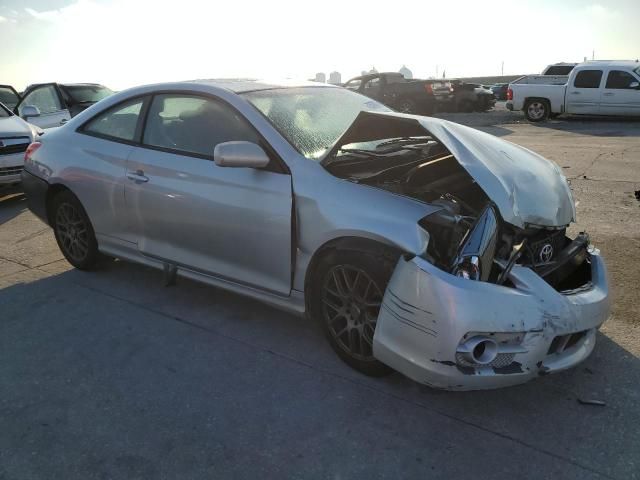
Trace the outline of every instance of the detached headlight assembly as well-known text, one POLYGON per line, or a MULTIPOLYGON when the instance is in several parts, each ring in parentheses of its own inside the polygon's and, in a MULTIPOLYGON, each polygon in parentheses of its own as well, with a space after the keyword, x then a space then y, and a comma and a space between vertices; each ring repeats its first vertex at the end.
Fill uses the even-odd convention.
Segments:
POLYGON ((485 281, 489 278, 495 254, 498 234, 498 222, 497 215, 493 206, 488 205, 464 237, 461 243, 451 268, 451 272, 456 276, 470 280, 485 281))

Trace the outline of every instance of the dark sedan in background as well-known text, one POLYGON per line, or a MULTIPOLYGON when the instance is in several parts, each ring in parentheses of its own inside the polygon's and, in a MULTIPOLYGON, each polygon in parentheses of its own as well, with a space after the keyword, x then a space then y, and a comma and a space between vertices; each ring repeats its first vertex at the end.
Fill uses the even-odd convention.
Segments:
POLYGON ((493 108, 496 102, 496 98, 492 91, 479 84, 466 82, 459 80, 451 80, 454 95, 451 107, 448 111, 463 112, 484 112, 493 108))
POLYGON ((491 89, 497 100, 507 100, 507 92, 509 84, 507 83, 500 83, 492 86, 491 89))

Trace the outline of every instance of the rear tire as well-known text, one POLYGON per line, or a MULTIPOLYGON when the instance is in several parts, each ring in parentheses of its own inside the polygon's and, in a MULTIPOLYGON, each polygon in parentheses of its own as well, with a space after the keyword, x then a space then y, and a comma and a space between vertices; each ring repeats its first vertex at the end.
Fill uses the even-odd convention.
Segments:
POLYGON ((413 114, 417 112, 417 108, 415 103, 413 100, 409 99, 401 99, 398 106, 398 111, 402 113, 408 113, 413 114))
POLYGON ((543 99, 530 99, 526 101, 524 107, 524 111, 526 119, 531 122, 539 122, 544 121, 548 119, 550 114, 550 106, 548 101, 543 99))
POLYGON ((319 322, 332 348, 343 361, 353 368, 366 375, 378 377, 390 374, 393 370, 373 357, 373 337, 383 296, 395 265, 392 255, 383 252, 379 254, 350 250, 334 250, 322 259, 315 271, 310 286, 310 313, 312 318, 319 322))
POLYGON ((98 245, 92 225, 86 212, 77 198, 69 191, 63 191, 56 195, 53 200, 51 210, 51 224, 53 228, 56 240, 61 251, 69 263, 80 270, 89 270, 95 267, 99 259, 98 245))

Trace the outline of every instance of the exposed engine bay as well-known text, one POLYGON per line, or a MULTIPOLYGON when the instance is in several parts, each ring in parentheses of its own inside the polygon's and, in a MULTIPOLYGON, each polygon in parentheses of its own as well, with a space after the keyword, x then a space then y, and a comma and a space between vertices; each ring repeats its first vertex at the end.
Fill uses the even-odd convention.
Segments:
POLYGON ((333 151, 333 155, 325 159, 324 165, 333 175, 357 183, 379 188, 433 205, 437 205, 443 208, 418 222, 431 235, 425 258, 435 266, 460 277, 510 286, 508 275, 514 264, 530 267, 558 291, 567 292, 586 287, 590 283, 589 236, 582 232, 573 240, 566 237, 566 225, 547 227, 528 225, 523 228, 505 222, 493 202, 475 180, 442 143, 430 135, 412 135, 343 145, 333 151))

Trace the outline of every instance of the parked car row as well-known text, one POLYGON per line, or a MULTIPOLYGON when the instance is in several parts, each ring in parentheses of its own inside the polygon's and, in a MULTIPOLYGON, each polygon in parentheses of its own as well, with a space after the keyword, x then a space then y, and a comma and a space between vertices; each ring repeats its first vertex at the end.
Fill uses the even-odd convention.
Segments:
POLYGON ((28 86, 20 101, 14 108, 14 112, 26 120, 42 128, 50 128, 62 125, 79 113, 93 104, 113 93, 110 89, 101 85, 85 83, 81 84, 69 84, 48 83, 28 86))
POLYGON ((23 158, 28 145, 44 134, 44 130, 63 125, 76 115, 95 103, 113 93, 110 89, 98 84, 70 84, 47 83, 29 85, 22 95, 10 85, 0 85, 0 186, 12 185, 20 182, 20 175, 23 168, 23 158))
POLYGON ((400 73, 394 72, 382 72, 369 74, 353 78, 344 84, 345 88, 362 94, 380 102, 400 112, 429 115, 436 112, 449 112, 453 111, 470 112, 476 111, 480 112, 490 110, 495 104, 496 97, 491 90, 480 85, 456 80, 444 80, 431 79, 427 80, 407 79, 400 73))
MULTIPOLYGON (((0 103, 0 187, 19 183, 24 161, 24 153, 30 144, 36 140, 43 131, 37 127, 28 123, 15 114, 6 106, 0 103)), ((3 99, 8 99, 3 96, 3 99)))

